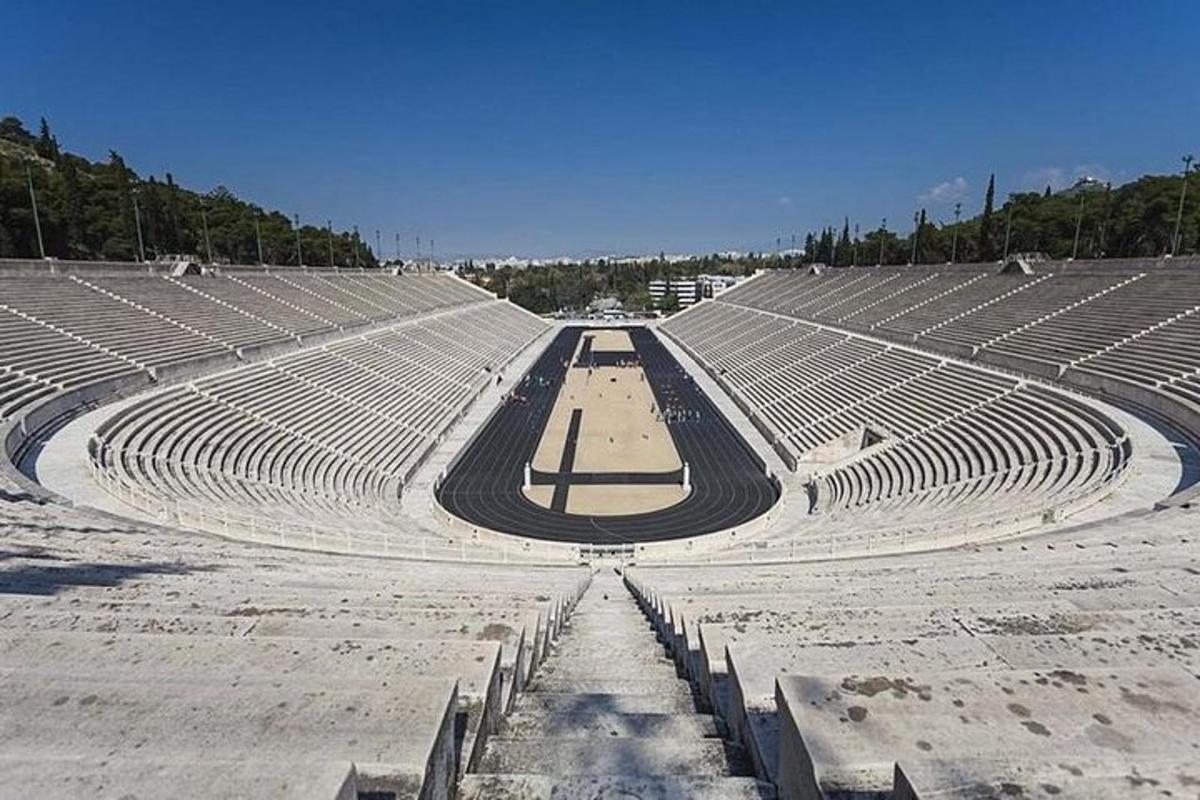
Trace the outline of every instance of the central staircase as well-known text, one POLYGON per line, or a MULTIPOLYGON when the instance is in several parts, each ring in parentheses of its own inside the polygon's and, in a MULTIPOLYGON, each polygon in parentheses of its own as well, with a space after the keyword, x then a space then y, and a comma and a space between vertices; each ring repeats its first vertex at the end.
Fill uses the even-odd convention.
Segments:
POLYGON ((597 574, 567 623, 562 637, 497 734, 489 739, 477 771, 462 777, 459 800, 758 800, 774 799, 775 788, 754 778, 744 751, 721 738, 718 722, 710 715, 697 712, 689 683, 677 677, 673 662, 666 658, 649 625, 616 572, 604 570, 597 574))

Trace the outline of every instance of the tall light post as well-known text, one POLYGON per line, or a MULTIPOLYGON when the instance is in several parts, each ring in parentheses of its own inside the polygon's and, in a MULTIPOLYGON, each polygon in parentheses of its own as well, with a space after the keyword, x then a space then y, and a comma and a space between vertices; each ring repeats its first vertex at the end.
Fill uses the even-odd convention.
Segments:
POLYGON ((914 225, 912 240, 912 244, 910 261, 910 265, 915 265, 917 256, 917 248, 920 229, 919 226, 919 212, 914 211, 913 221, 914 225))
POLYGON ((298 214, 294 214, 294 224, 296 243, 296 262, 298 267, 303 265, 301 238, 301 232, 300 219, 298 214))
POLYGON ((396 261, 399 262, 401 258, 401 235, 397 232, 395 235, 395 253, 396 261))
POLYGON ((31 168, 28 162, 26 162, 27 181, 31 202, 34 223, 40 258, 44 260, 46 257, 36 195, 34 188, 31 168))
POLYGON ((356 224, 353 228, 352 248, 353 252, 353 266, 357 269, 359 266, 359 230, 356 224))
POLYGON ((854 238, 852 248, 852 266, 857 266, 857 254, 859 242, 859 234, 860 228, 857 222, 854 227, 854 238))
POLYGON ((327 233, 328 247, 329 265, 332 269, 334 265, 334 250, 333 245, 332 224, 331 220, 327 220, 327 233))
POLYGON ((1171 255, 1176 256, 1181 242, 1181 227, 1187 186, 1187 182, 1191 164, 1194 160, 1193 155, 1184 155, 1182 159, 1184 163, 1183 178, 1180 199, 1171 247, 1171 255))
POLYGON ((213 264, 213 258, 209 230, 207 220, 207 207, 202 205, 201 210, 203 234, 205 243, 207 259, 207 263, 213 264))
POLYGON ((383 260, 381 241, 381 234, 379 229, 375 229, 376 249, 375 255, 377 262, 381 264, 383 260))
POLYGON ((132 200, 135 219, 135 225, 137 237, 140 262, 144 263, 146 261, 144 243, 140 218, 140 210, 138 200, 139 190, 135 187, 131 193, 132 200))
POLYGON ((884 261, 886 234, 887 231, 886 226, 887 219, 883 217, 880 232, 880 248, 878 265, 882 267, 884 261))
POLYGON ((1093 249, 1093 257, 1103 257, 1106 249, 1106 240, 1109 221, 1109 217, 1111 212, 1111 181, 1105 184, 1105 191, 1103 200, 1102 219, 1099 227, 1098 240, 1093 249))
POLYGON ((959 226, 962 206, 961 202, 956 202, 954 211, 955 213, 955 226, 952 239, 952 247, 951 264, 956 263, 957 253, 957 244, 959 232, 959 226))
POLYGON ((1075 229, 1073 246, 1071 260, 1075 260, 1077 257, 1080 238, 1085 199, 1087 194, 1081 190, 1080 193, 1080 200, 1077 212, 1077 223, 1075 229))
POLYGON ((1010 196, 1008 203, 1006 227, 1003 255, 1003 261, 1007 262, 1008 258, 1010 244, 1014 202, 1010 196))
POLYGON ((256 211, 254 219, 258 257, 259 264, 262 265, 265 263, 261 233, 260 218, 259 214, 256 211))

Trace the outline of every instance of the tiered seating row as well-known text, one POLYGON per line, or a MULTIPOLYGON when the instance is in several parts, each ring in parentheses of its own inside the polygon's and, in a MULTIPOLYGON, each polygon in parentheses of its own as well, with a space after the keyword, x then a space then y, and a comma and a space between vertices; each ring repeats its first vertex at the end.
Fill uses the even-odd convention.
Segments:
POLYGON ((784 271, 770 273, 722 295, 720 301, 855 331, 861 331, 935 350, 1072 381, 1069 367, 1141 385, 1192 400, 1192 385, 1200 374, 1200 347, 1195 346, 1196 314, 1200 312, 1200 279, 1194 270, 1177 268, 1142 271, 1151 265, 1134 263, 1124 270, 1088 271, 1087 265, 1048 274, 992 274, 955 268, 863 269, 838 270, 821 276, 784 271))
POLYGON ((172 277, 99 272, 76 275, 0 275, 0 420, 17 413, 53 394, 116 377, 140 373, 148 380, 167 368, 207 360, 233 359, 247 348, 280 344, 295 345, 313 334, 331 334, 369 324, 377 325, 449 308, 486 302, 488 296, 460 281, 442 275, 274 274, 235 271, 227 276, 172 277))
POLYGON ((967 503, 986 508, 989 504, 999 516, 1007 512, 1005 505, 1016 495, 1027 508, 1053 507, 1073 501, 1118 475, 1130 455, 1128 439, 1106 419, 1083 405, 1066 406, 1058 396, 1028 386, 987 401, 967 412, 922 427, 871 454, 823 478, 818 494, 825 510, 837 512, 870 507, 870 513, 895 525, 914 515, 925 521, 932 515, 957 516, 967 503))
POLYGON ((501 365, 545 328, 539 320, 507 303, 494 302, 390 327, 201 380, 137 404, 103 425, 92 447, 100 469, 159 498, 164 503, 219 504, 241 512, 349 527, 386 521, 405 482, 447 426, 501 365))
POLYGON ((0 736, 5 796, 90 797, 155 797, 165 792, 200 797, 452 797, 455 777, 476 767, 487 741, 537 672, 591 576, 585 567, 422 564, 246 547, 106 518, 79 509, 0 502, 0 537, 6 557, 0 563, 1 656, 8 695, 0 736))
POLYGON ((1126 436, 1104 417, 1059 395, 1019 385, 1015 379, 872 340, 718 300, 700 305, 662 326, 711 369, 767 431, 787 462, 818 472, 833 469, 817 483, 817 507, 826 513, 869 512, 895 523, 1001 510, 1005 501, 1033 508, 1056 508, 1103 488, 1124 470, 1129 454, 1126 436), (885 442, 863 449, 866 431, 885 442), (835 451, 823 451, 824 446, 837 442, 835 451))
POLYGON ((1200 653, 1193 645, 1200 620, 1194 581, 1196 509, 1168 511, 1071 528, 1052 537, 886 558, 810 563, 635 566, 625 576, 681 670, 750 752, 760 776, 777 782, 782 796, 1008 797, 1123 798, 1133 796, 1190 796, 1200 711, 1193 700, 1200 653), (1121 758, 1115 759, 1110 732, 1120 730, 1121 758))

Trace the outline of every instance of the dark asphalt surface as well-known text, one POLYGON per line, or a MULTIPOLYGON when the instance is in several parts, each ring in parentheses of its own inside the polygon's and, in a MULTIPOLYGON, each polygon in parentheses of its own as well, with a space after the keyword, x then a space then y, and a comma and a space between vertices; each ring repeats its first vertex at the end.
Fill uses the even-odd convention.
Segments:
MULTIPOLYGON (((526 498, 521 491, 524 464, 532 459, 567 371, 564 364, 572 357, 584 328, 569 327, 562 330, 512 393, 524 399, 511 399, 498 409, 462 454, 437 491, 437 498, 450 513, 480 527, 539 539, 586 544, 620 544, 680 539, 736 527, 766 512, 779 499, 779 485, 767 477, 759 458, 649 329, 627 328, 660 408, 678 409, 683 420, 667 425, 681 458, 690 464, 693 492, 678 504, 658 511, 619 516, 576 515, 539 506, 526 498)), ((619 473, 606 482, 657 482, 642 473, 619 473)), ((536 483, 561 483, 564 477, 537 473, 536 483)), ((592 473, 578 483, 597 483, 601 477, 592 473)))

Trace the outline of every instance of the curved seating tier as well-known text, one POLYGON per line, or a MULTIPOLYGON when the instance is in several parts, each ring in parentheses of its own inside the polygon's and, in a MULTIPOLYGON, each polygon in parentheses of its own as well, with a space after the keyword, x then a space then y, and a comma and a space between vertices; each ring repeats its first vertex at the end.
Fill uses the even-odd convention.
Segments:
POLYGON ((0 271, 0 423, 53 395, 100 383, 125 378, 151 382, 165 373, 214 368, 224 362, 236 364, 240 356, 259 347, 294 347, 316 335, 327 336, 440 310, 488 301, 489 296, 461 281, 438 274, 386 275, 228 269, 223 275, 174 277, 98 268, 69 274, 30 274, 28 270, 0 271))
POLYGON ((785 270, 768 273, 723 295, 721 301, 872 335, 1047 378, 1129 401, 1175 421, 1200 438, 1200 258, 1165 260, 1142 259, 1113 262, 1052 262, 1038 266, 1036 274, 998 273, 994 265, 839 269, 818 276, 785 270))
MULTIPOLYGON (((1013 502, 1029 510, 1068 511, 1112 484, 1130 460, 1130 446, 1125 432, 1097 411, 1064 395, 970 365, 723 300, 704 303, 664 324, 664 329, 686 346, 749 411, 787 463, 815 478, 815 510, 836 517, 850 513, 857 521, 867 515, 894 525, 998 512, 1013 502)), ((777 276, 767 276, 773 290, 765 294, 775 307, 796 308, 804 305, 777 276)), ((821 310, 832 315, 832 294, 848 295, 864 281, 846 270, 834 288, 822 293, 821 310)), ((983 280, 977 275, 955 277, 954 286, 964 287, 983 280)), ((905 281, 904 294, 933 282, 928 276, 917 282, 905 281)), ((812 287, 814 278, 799 275, 786 283, 812 287)), ((873 287, 896 283, 901 277, 878 281, 871 277, 873 287)))
POLYGON ((392 521, 401 489, 429 450, 500 367, 546 328, 544 323, 509 303, 491 302, 421 318, 194 381, 131 406, 102 425, 91 442, 96 468, 118 483, 149 494, 166 507, 212 504, 239 513, 312 525, 372 528, 392 521))

